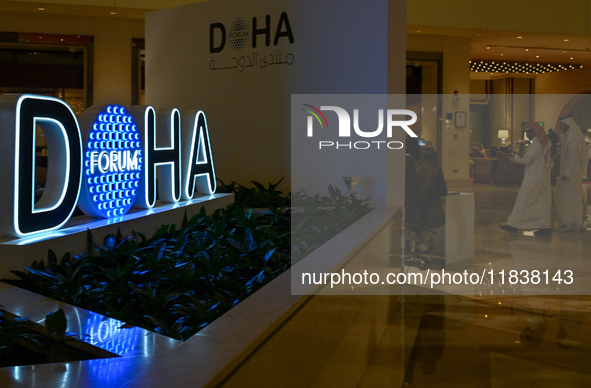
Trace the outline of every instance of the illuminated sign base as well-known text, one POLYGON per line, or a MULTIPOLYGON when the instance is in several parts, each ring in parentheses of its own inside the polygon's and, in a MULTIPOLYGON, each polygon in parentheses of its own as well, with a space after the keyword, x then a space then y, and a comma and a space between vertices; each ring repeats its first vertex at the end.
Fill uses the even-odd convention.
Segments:
POLYGON ((133 231, 139 232, 147 236, 153 235, 160 226, 173 223, 180 225, 186 211, 188 219, 198 213, 203 206, 209 215, 217 209, 225 207, 234 202, 234 194, 215 194, 207 196, 199 196, 190 200, 167 204, 161 204, 149 210, 139 210, 133 209, 128 213, 122 216, 108 219, 97 219, 86 216, 72 217, 64 227, 56 231, 38 234, 33 237, 28 237, 9 240, 5 239, 0 242, 0 278, 17 278, 9 271, 14 270, 23 271, 24 266, 29 266, 34 261, 46 260, 49 249, 55 252, 59 260, 67 251, 73 255, 83 253, 86 249, 86 232, 90 229, 96 242, 100 244, 108 234, 116 234, 119 227, 123 235, 132 235, 133 231))

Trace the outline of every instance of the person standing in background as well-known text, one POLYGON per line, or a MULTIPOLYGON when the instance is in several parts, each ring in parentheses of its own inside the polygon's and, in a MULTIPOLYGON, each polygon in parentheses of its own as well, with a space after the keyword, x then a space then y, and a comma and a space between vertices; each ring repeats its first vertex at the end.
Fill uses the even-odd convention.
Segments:
POLYGON ((591 167, 590 169, 591 161, 591 129, 587 129, 585 138, 585 142, 587 147, 587 162, 585 170, 584 179, 584 181, 588 181, 591 180, 591 167))
MULTIPOLYGON (((420 157, 416 164, 417 177, 420 194, 425 204, 427 204, 433 201, 438 201, 443 196, 447 196, 447 187, 441 167, 439 166, 438 155, 434 149, 430 148, 423 149, 420 157)), ((423 210, 426 211, 429 206, 425 206, 423 210)), ((426 212, 423 217, 427 217, 426 212)))
POLYGON ((562 149, 561 156, 560 177, 556 185, 554 193, 554 201, 558 210, 559 226, 559 232, 578 232, 582 231, 583 215, 584 210, 582 185, 585 166, 587 163, 587 149, 583 134, 571 115, 559 118, 559 126, 561 130, 561 143, 562 149))
MULTIPOLYGON (((591 185, 585 184, 583 187, 583 196, 585 212, 585 220, 583 224, 583 227, 588 230, 591 230, 591 185)), ((587 147, 587 159, 588 157, 587 166, 587 181, 591 180, 591 129, 587 129, 586 134, 585 140, 587 147)))
POLYGON ((551 150, 551 157, 553 158, 557 153, 557 149, 560 141, 559 138, 558 134, 551 128, 550 128, 547 135, 550 140, 552 145, 551 150))
POLYGON ((585 214, 585 220, 583 223, 583 227, 587 230, 591 230, 591 185, 586 184, 588 185, 583 185, 583 195, 585 214))
MULTIPOLYGON (((443 210, 443 204, 439 198, 447 195, 447 187, 442 170, 439 164, 438 155, 434 149, 430 148, 422 149, 421 155, 416 164, 416 168, 418 187, 419 193, 414 193, 415 196, 420 196, 422 205, 420 215, 420 223, 423 229, 431 229, 439 227, 444 224, 445 216, 443 210)), ((418 247, 421 252, 425 252, 430 248, 432 235, 431 233, 427 233, 418 247)))
POLYGON ((522 127, 531 143, 524 155, 519 153, 514 156, 514 160, 518 163, 525 165, 524 178, 520 187, 514 207, 507 223, 498 225, 501 229, 515 234, 520 229, 535 230, 534 235, 551 235, 551 208, 552 200, 550 174, 553 166, 551 155, 552 143, 540 125, 535 122, 531 122, 522 127))
POLYGON ((415 163, 420 159, 421 153, 421 146, 419 145, 418 138, 414 138, 407 135, 405 140, 406 154, 410 154, 413 158, 415 162, 415 163))

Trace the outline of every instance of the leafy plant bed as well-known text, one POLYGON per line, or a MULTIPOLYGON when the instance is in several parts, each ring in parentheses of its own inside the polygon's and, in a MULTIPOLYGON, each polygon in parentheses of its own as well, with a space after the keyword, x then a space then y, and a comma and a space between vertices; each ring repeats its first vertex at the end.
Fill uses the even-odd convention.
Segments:
POLYGON ((75 257, 67 254, 60 260, 50 251, 46 262, 34 262, 25 272, 12 271, 21 279, 11 284, 90 310, 178 339, 185 340, 291 266, 292 253, 296 259, 304 256, 369 211, 369 206, 356 198, 342 195, 339 190, 329 186, 329 197, 311 197, 302 192, 293 196, 293 202, 302 208, 296 225, 292 227, 290 207, 292 197, 277 190, 278 182, 267 187, 255 182, 252 189, 233 182, 229 185, 222 185, 221 191, 235 192, 236 203, 207 216, 204 209, 190 220, 185 218, 180 226, 164 225, 150 238, 139 233, 126 237, 120 234, 108 236, 100 246, 88 231, 88 249, 75 257), (256 215, 252 208, 269 208, 265 215, 256 215))

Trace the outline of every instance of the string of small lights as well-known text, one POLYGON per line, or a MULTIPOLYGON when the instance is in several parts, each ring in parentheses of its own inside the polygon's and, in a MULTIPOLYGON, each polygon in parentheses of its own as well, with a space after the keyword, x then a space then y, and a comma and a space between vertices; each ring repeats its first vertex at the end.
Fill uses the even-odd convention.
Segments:
POLYGON ((470 60, 470 70, 474 72, 505 73, 539 74, 560 71, 579 69, 584 67, 580 64, 548 63, 521 62, 513 61, 502 61, 480 60, 470 60))

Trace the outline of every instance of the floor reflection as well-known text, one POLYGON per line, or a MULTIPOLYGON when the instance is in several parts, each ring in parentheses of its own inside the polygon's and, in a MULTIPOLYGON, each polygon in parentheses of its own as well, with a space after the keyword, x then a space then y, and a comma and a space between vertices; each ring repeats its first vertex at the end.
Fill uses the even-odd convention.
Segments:
POLYGON ((394 317, 388 330, 416 331, 416 335, 407 340, 410 356, 400 379, 379 386, 446 387, 591 387, 591 296, 584 294, 591 294, 591 240, 589 231, 581 233, 556 233, 548 237, 535 237, 527 232, 511 235, 499 229, 497 224, 505 221, 512 208, 517 189, 483 186, 474 188, 476 196, 476 250, 474 259, 446 267, 456 272, 487 269, 505 270, 505 284, 501 284, 497 275, 493 284, 481 285, 475 289, 474 296, 422 296, 402 297, 404 301, 396 304, 405 318, 394 317), (510 284, 508 271, 528 269, 528 284, 524 285, 519 276, 517 284, 510 284), (565 284, 565 271, 572 271, 574 280, 571 284, 565 284), (531 272, 535 270, 539 271, 534 279, 531 272))
MULTIPOLYGON (((418 332, 413 349, 411 353, 407 369, 404 378, 404 383, 408 385, 412 384, 417 366, 421 373, 426 376, 435 374, 437 370, 437 364, 441 359, 445 346, 446 341, 445 320, 443 316, 429 314, 425 314, 421 320, 418 332)), ((441 311, 444 312, 445 307, 443 297, 438 297, 441 311)))
POLYGON ((586 296, 526 296, 496 299, 483 299, 477 300, 464 297, 462 301, 450 303, 443 300, 440 307, 423 314, 413 346, 409 362, 404 375, 403 385, 418 387, 591 387, 591 376, 589 370, 591 352, 590 327, 591 300, 586 296))

